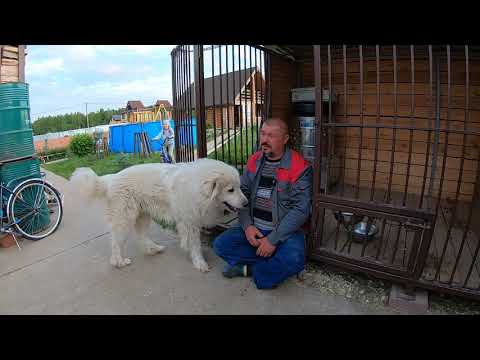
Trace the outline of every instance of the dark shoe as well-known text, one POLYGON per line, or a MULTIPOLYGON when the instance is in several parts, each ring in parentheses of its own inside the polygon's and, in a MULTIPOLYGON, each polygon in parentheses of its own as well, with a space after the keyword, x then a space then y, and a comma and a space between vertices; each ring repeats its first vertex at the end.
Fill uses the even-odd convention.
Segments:
POLYGON ((230 278, 239 277, 247 277, 251 276, 251 271, 248 265, 237 264, 237 265, 232 266, 227 264, 224 269, 222 273, 224 277, 230 278))

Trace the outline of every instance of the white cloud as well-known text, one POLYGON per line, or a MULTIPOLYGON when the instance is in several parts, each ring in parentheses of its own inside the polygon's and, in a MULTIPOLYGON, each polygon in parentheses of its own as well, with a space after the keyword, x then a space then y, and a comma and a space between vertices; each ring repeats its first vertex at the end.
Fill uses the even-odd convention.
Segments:
POLYGON ((141 55, 148 55, 158 51, 166 50, 167 51, 171 51, 176 46, 174 45, 127 45, 124 47, 128 50, 141 55))
POLYGON ((27 76, 36 75, 47 75, 51 73, 64 70, 64 58, 54 58, 43 61, 39 62, 28 61, 26 64, 26 72, 27 76))
POLYGON ((124 69, 120 66, 116 64, 106 64, 98 68, 98 71, 103 74, 110 75, 121 73, 123 70, 124 69))
POLYGON ((78 87, 72 90, 71 94, 83 98, 95 99, 104 98, 110 98, 114 97, 123 101, 134 99, 142 99, 146 104, 148 99, 171 99, 171 79, 170 74, 166 76, 159 76, 118 83, 106 82, 98 82, 91 85, 83 86, 78 87))
POLYGON ((74 58, 75 59, 80 61, 93 59, 96 55, 97 49, 95 46, 91 45, 73 45, 67 47, 70 56, 74 58))

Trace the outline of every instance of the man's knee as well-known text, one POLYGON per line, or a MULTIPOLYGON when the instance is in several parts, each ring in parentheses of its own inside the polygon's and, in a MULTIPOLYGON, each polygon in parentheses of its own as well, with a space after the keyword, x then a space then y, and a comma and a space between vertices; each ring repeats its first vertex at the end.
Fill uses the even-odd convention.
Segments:
POLYGON ((220 256, 223 254, 224 246, 224 240, 223 240, 221 235, 214 239, 213 245, 213 249, 215 253, 219 256, 220 256))

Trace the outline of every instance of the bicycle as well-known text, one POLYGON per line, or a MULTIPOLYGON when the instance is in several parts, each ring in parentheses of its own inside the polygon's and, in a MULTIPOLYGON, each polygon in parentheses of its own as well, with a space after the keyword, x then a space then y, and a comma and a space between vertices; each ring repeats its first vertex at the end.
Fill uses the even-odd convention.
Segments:
MULTIPOLYGON (((0 182, 0 232, 13 234, 12 235, 18 248, 22 250, 14 234, 18 234, 27 239, 36 241, 44 238, 55 232, 58 228, 61 222, 63 215, 63 197, 55 187, 45 180, 46 173, 40 172, 40 177, 36 177, 26 176, 13 179, 6 183, 0 182)), ((18 158, 0 161, 0 168, 7 164, 29 159, 35 159, 35 156, 27 156, 18 158)))

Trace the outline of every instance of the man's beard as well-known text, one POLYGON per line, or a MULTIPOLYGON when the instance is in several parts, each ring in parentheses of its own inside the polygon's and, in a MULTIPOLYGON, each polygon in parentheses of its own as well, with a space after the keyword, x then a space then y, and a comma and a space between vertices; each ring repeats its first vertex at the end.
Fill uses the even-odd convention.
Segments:
POLYGON ((273 153, 271 148, 267 146, 268 147, 264 147, 264 145, 262 145, 262 150, 265 155, 265 156, 270 157, 274 156, 273 155, 273 153))

